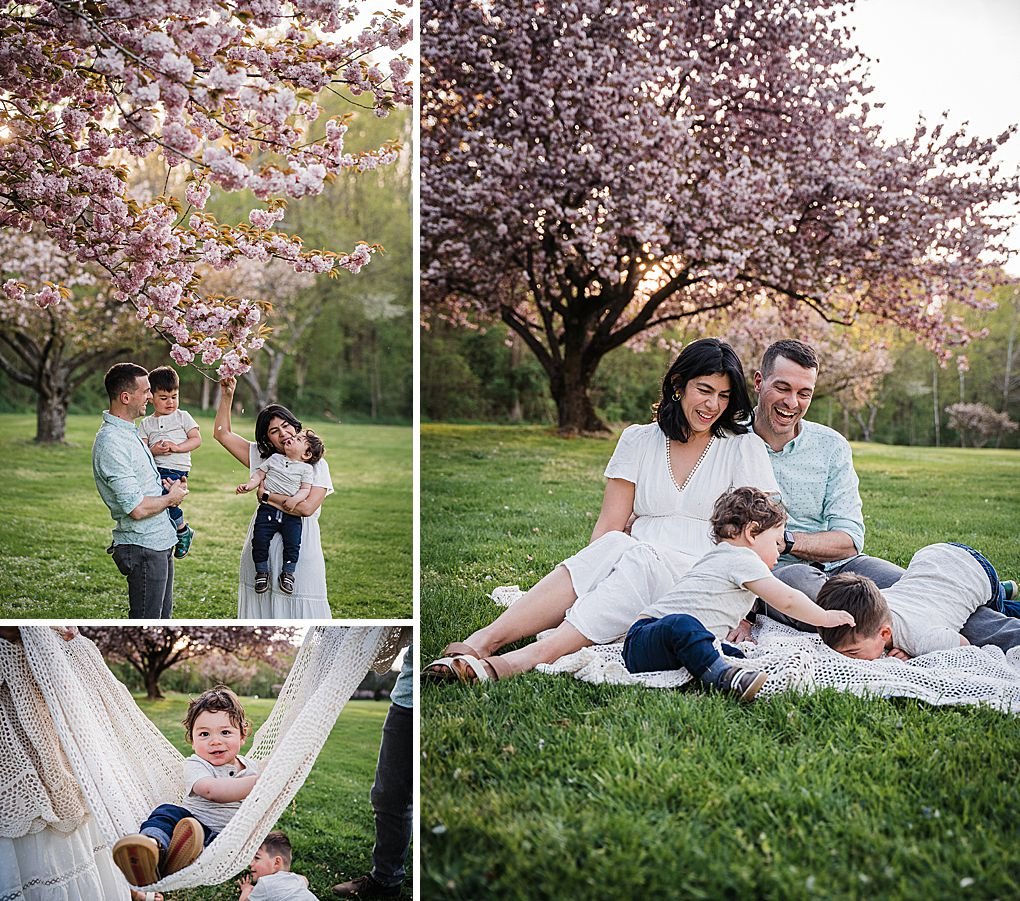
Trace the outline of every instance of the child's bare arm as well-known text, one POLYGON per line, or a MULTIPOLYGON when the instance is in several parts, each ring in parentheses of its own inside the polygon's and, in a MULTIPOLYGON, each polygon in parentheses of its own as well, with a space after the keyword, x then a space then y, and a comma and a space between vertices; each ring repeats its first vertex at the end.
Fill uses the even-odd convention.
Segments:
POLYGON ((189 452, 201 446, 202 440, 199 427, 196 427, 188 431, 186 439, 178 444, 169 444, 172 451, 178 453, 182 453, 189 452))
POLYGON ((233 778, 223 778, 205 777, 196 781, 191 788, 193 793, 214 802, 230 802, 242 800, 248 796, 258 780, 258 773, 250 776, 244 776, 233 778))
POLYGON ((853 617, 844 610, 824 610, 812 601, 802 592, 787 585, 772 575, 768 577, 745 583, 744 587, 784 613, 803 622, 820 627, 833 627, 841 625, 856 625, 853 617))
POLYGON ((250 875, 245 874, 238 882, 240 889, 239 901, 247 901, 252 892, 254 887, 250 875))
POLYGON ((310 483, 302 483, 297 492, 284 501, 282 506, 287 512, 291 512, 296 507, 308 498, 312 487, 310 483))
POLYGON ((236 493, 241 494, 256 490, 262 486, 266 473, 263 469, 257 469, 250 479, 247 483, 237 486, 236 493))

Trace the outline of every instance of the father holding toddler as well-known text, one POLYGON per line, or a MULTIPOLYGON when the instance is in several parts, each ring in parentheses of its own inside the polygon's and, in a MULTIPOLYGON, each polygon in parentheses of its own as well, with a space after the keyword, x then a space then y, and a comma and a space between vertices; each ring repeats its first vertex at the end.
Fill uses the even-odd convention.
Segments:
POLYGON ((173 553, 179 538, 166 510, 176 505, 188 494, 187 480, 162 480, 151 452, 136 430, 135 420, 144 416, 152 398, 147 369, 133 363, 117 363, 107 371, 104 382, 110 404, 94 442, 92 460, 96 486, 115 523, 108 551, 122 574, 127 578, 129 597, 129 618, 169 618, 172 612, 174 563, 173 553))

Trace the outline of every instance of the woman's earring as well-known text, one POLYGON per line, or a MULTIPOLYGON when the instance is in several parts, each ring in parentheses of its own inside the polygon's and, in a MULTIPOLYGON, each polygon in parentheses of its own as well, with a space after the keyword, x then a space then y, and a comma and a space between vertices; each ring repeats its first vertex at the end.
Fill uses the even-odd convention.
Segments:
POLYGON ((682 395, 679 389, 675 389, 671 399, 675 402, 679 402, 682 398, 682 395))

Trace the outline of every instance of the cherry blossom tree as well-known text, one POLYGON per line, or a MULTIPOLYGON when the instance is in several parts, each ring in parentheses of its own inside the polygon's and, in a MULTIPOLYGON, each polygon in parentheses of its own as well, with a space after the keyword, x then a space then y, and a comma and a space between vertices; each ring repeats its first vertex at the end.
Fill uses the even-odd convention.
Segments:
POLYGON ((1004 412, 997 412, 984 403, 969 403, 959 402, 946 407, 949 427, 959 431, 961 438, 961 446, 966 447, 968 439, 972 447, 983 447, 991 438, 999 438, 1005 433, 1017 430, 1020 425, 1004 412))
POLYGON ((587 393, 592 377, 605 353, 704 310, 748 305, 760 299, 807 306, 832 323, 871 317, 909 329, 945 353, 968 338, 963 323, 941 312, 946 298, 978 305, 991 270, 979 260, 1003 260, 1005 221, 990 210, 994 202, 1016 198, 1018 178, 998 173, 995 153, 1013 130, 987 140, 921 120, 910 140, 884 141, 870 118, 867 64, 842 20, 847 4, 836 0, 698 0, 694 2, 483 0, 458 4, 422 0, 422 300, 427 312, 441 311, 453 320, 499 318, 517 332, 547 372, 563 430, 602 428, 587 393))
POLYGON ((215 626, 211 627, 84 627, 81 631, 94 642, 107 660, 127 663, 138 673, 144 682, 149 700, 163 697, 159 685, 160 677, 172 667, 218 650, 245 660, 261 659, 272 662, 275 657, 294 653, 293 639, 298 630, 292 628, 215 626))
MULTIPOLYGON (((34 3, 0 2, 0 226, 23 231, 42 225, 63 251, 107 272, 115 299, 132 304, 141 320, 167 338, 176 363, 217 364, 221 375, 240 375, 262 343, 259 303, 250 298, 204 293, 196 267, 231 268, 241 260, 283 260, 298 272, 359 272, 376 249, 365 241, 345 249, 308 251, 299 238, 275 230, 287 199, 319 194, 327 182, 396 160, 397 147, 390 142, 355 154, 344 148, 349 113, 319 124, 318 93, 344 86, 358 106, 383 114, 410 101, 409 60, 401 53, 412 37, 404 0, 392 9, 372 14, 362 0, 124 0, 40 0, 34 3), (168 165, 188 171, 183 199, 167 193, 140 200, 127 188, 130 166, 159 150, 168 165), (239 225, 221 222, 204 208, 213 189, 250 192, 259 203, 239 225)), ((2 290, 13 302, 31 298, 41 307, 67 304, 59 286, 7 279, 2 290)))
POLYGON ((41 309, 27 296, 10 297, 0 291, 0 368, 14 381, 31 389, 36 395, 37 423, 36 442, 57 443, 64 440, 67 413, 74 391, 88 378, 129 353, 136 343, 139 326, 131 310, 113 299, 107 283, 79 264, 47 236, 0 230, 0 279, 13 278, 35 282, 47 290, 62 292, 62 303, 41 309), (73 305, 74 315, 66 315, 62 308, 73 305))

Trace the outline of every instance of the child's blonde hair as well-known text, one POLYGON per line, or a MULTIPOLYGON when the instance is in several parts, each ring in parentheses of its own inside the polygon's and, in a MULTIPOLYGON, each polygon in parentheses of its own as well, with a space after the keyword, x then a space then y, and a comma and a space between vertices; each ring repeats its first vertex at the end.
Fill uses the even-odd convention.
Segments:
POLYGON ((183 723, 185 727, 187 741, 192 743, 192 734, 195 721, 202 712, 226 712, 232 725, 240 730, 242 737, 246 737, 250 728, 250 724, 246 717, 244 709, 235 693, 226 686, 220 685, 204 692, 190 701, 183 723))
POLYGON ((753 487, 739 487, 727 490, 717 500, 714 506, 711 518, 712 535, 716 543, 724 539, 732 539, 741 534, 746 526, 751 524, 753 534, 757 535, 766 530, 786 522, 786 513, 781 504, 772 496, 753 487))

